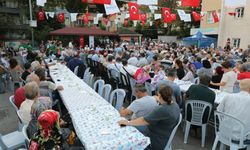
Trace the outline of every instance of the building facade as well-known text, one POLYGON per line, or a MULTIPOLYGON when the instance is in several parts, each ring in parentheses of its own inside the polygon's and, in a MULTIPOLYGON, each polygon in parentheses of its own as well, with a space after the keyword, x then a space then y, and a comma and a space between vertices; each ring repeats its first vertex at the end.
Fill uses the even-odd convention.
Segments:
POLYGON ((246 0, 246 5, 232 7, 228 8, 229 7, 224 7, 224 14, 222 18, 221 19, 221 25, 219 34, 218 45, 224 47, 228 39, 230 39, 230 43, 232 47, 237 47, 241 48, 246 49, 250 43, 249 32, 250 34, 250 1, 248 0, 246 0))
POLYGON ((22 9, 21 5, 18 0, 1 0, 0 3, 0 19, 1 17, 0 26, 0 40, 1 42, 10 43, 20 42, 27 39, 28 35, 30 34, 29 21, 25 14, 27 13, 22 9))
POLYGON ((212 14, 213 11, 216 11, 217 14, 220 14, 221 10, 221 4, 222 0, 203 0, 202 3, 202 7, 201 11, 204 12, 204 16, 202 18, 200 22, 200 28, 197 28, 191 29, 191 33, 189 34, 193 35, 197 33, 199 31, 205 35, 209 35, 215 37, 213 38, 217 38, 218 37, 219 29, 219 22, 215 23, 214 22, 212 14))

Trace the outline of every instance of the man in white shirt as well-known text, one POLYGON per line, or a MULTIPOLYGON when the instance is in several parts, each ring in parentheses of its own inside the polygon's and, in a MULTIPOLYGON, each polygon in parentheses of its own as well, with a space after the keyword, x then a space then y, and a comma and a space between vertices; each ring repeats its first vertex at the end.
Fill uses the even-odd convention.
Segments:
POLYGON ((28 83, 24 86, 25 92, 25 96, 26 98, 24 102, 23 101, 19 109, 19 113, 21 118, 24 122, 24 124, 28 124, 31 119, 31 115, 30 114, 31 110, 31 106, 32 106, 34 101, 37 100, 40 94, 39 92, 39 88, 37 83, 33 81, 34 82, 30 82, 28 83))
MULTIPOLYGON (((241 91, 239 93, 231 94, 226 95, 222 101, 217 108, 218 111, 225 113, 234 117, 238 119, 244 123, 246 129, 245 130, 245 134, 250 133, 250 117, 248 116, 250 113, 250 108, 249 110, 250 102, 250 79, 244 79, 240 81, 240 87, 241 91)), ((235 135, 234 134, 234 139, 239 139, 239 134, 237 131, 238 130, 238 126, 234 126, 234 124, 232 123, 227 123, 227 128, 230 129, 231 129, 237 132, 233 132, 235 135)))
POLYGON ((134 75, 136 71, 135 69, 130 69, 132 68, 128 66, 128 61, 125 59, 123 59, 122 62, 123 66, 120 70, 121 73, 125 75, 127 75, 127 72, 130 76, 134 76, 134 75))
POLYGON ((138 60, 134 53, 132 53, 130 58, 128 60, 128 64, 130 65, 137 66, 138 60))
POLYGON ((145 53, 140 53, 140 57, 138 63, 137 62, 137 67, 143 67, 149 64, 148 63, 148 62, 146 58, 145 57, 145 53))

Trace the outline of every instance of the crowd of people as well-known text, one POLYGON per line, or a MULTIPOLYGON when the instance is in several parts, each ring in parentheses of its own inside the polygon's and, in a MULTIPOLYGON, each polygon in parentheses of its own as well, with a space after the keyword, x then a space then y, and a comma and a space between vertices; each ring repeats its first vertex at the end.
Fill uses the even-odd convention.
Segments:
MULTIPOLYGON (((52 110, 58 110, 57 100, 61 98, 57 92, 65 89, 61 86, 56 86, 51 79, 46 65, 43 60, 47 57, 51 62, 54 58, 64 62, 73 73, 76 67, 83 68, 82 73, 79 77, 83 77, 84 70, 88 67, 88 61, 91 60, 99 63, 111 71, 110 76, 113 76, 122 82, 120 78, 120 73, 135 80, 134 90, 135 98, 127 108, 123 107, 120 111, 120 115, 128 119, 119 121, 119 125, 137 126, 137 129, 150 138, 151 142, 149 149, 164 149, 171 132, 178 122, 180 113, 184 108, 185 101, 196 100, 205 101, 213 105, 216 97, 215 89, 228 93, 227 95, 219 105, 218 110, 233 116, 241 120, 246 126, 246 131, 249 131, 250 120, 247 116, 250 103, 250 64, 249 60, 250 52, 250 48, 245 50, 234 48, 202 48, 178 46, 176 43, 156 42, 145 42, 140 45, 131 45, 124 43, 115 44, 113 48, 102 48, 98 46, 94 48, 86 46, 77 50, 71 42, 65 48, 60 41, 49 41, 46 43, 41 43, 39 52, 27 51, 24 64, 19 63, 18 57, 9 57, 6 55, 1 55, 0 63, 1 67, 0 73, 1 77, 0 87, 4 90, 7 81, 12 82, 14 87, 14 101, 19 110, 20 116, 28 126, 28 134, 31 139, 30 147, 47 149, 63 147, 66 140, 69 136, 69 132, 64 130, 66 137, 61 136, 60 127, 65 127, 66 122, 61 118, 58 112, 52 110), (174 82, 177 80, 181 80, 189 83, 193 83, 185 93, 180 89, 179 85, 174 82), (152 96, 150 96, 145 86, 146 81, 152 86, 152 96), (40 138, 46 141, 47 142, 41 142, 40 138)), ((22 51, 20 56, 24 57, 22 51)), ((104 75, 100 74, 101 79, 104 75)))

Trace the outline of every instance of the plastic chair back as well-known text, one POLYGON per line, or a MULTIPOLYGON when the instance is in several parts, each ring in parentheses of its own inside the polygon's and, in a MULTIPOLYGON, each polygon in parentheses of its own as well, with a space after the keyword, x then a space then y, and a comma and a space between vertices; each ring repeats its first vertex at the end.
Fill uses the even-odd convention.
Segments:
POLYGON ((74 74, 77 75, 78 74, 78 70, 79 66, 76 66, 74 69, 74 74))
POLYGON ((96 92, 100 95, 102 95, 103 91, 103 87, 105 83, 104 80, 98 79, 100 80, 95 81, 94 86, 93 87, 96 92))
POLYGON ((87 82, 87 75, 89 74, 90 68, 89 67, 85 70, 83 78, 84 82, 87 82))
POLYGON ((196 77, 193 82, 195 83, 193 84, 199 84, 200 82, 200 81, 199 77, 196 77))
POLYGON ((3 137, 1 133, 0 136, 0 150, 4 150, 8 148, 7 147, 3 141, 2 137, 3 137))
POLYGON ((27 145, 28 145, 30 141, 30 137, 29 139, 27 132, 27 127, 29 126, 25 125, 24 125, 22 129, 22 132, 25 138, 27 145))
POLYGON ((216 136, 218 136, 218 140, 225 144, 229 146, 238 143, 238 145, 239 149, 245 147, 244 145, 245 135, 245 125, 238 119, 233 117, 233 116, 217 111, 215 111, 215 128, 216 136), (237 133, 238 137, 234 137, 237 133), (233 140, 238 142, 236 142, 232 143, 233 140), (229 125, 230 123, 230 127, 229 125), (233 125, 233 129, 232 127, 233 125))
POLYGON ((112 89, 111 85, 109 84, 105 84, 103 87, 102 93, 103 91, 102 96, 103 98, 109 102, 110 93, 112 89))
POLYGON ((12 105, 17 113, 18 109, 16 105, 15 104, 14 99, 14 95, 13 95, 9 97, 9 100, 12 105))
POLYGON ((89 79, 88 84, 91 88, 93 88, 94 78, 94 74, 91 74, 89 79))
POLYGON ((147 82, 145 82, 145 86, 147 90, 148 95, 152 96, 152 88, 151 83, 147 82))
POLYGON ((19 111, 18 109, 17 114, 18 118, 22 125, 26 124, 23 122, 25 122, 21 116, 19 111))
POLYGON ((167 144, 164 149, 165 150, 172 150, 172 142, 174 137, 179 125, 180 125, 180 124, 182 120, 182 114, 180 113, 178 122, 172 131, 167 143, 167 144))
POLYGON ((198 100, 188 100, 187 104, 186 102, 185 113, 185 117, 186 121, 188 121, 187 118, 187 113, 189 112, 187 112, 189 105, 191 108, 191 112, 192 114, 190 123, 193 125, 202 126, 200 125, 205 124, 203 123, 203 119, 205 112, 205 110, 208 108, 209 109, 208 116, 206 119, 208 119, 204 122, 207 123, 210 117, 211 112, 212 108, 212 105, 209 103, 204 101, 198 100))
POLYGON ((109 103, 110 102, 115 108, 115 109, 119 111, 122 107, 123 105, 124 99, 126 95, 126 92, 122 89, 118 89, 114 90, 111 94, 109 103))

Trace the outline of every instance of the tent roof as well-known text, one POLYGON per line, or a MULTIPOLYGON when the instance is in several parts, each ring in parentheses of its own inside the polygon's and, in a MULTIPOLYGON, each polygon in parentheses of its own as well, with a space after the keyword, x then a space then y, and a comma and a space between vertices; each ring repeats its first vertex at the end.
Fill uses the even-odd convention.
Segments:
POLYGON ((66 27, 61 29, 55 30, 50 32, 50 35, 77 35, 81 36, 86 35, 96 36, 94 35, 101 36, 117 36, 115 35, 117 34, 113 33, 103 30, 100 29, 95 27, 90 28, 84 27, 86 28, 78 27, 66 27))
POLYGON ((195 35, 188 37, 182 39, 185 41, 211 41, 216 39, 214 38, 213 38, 203 35, 199 30, 195 35))

